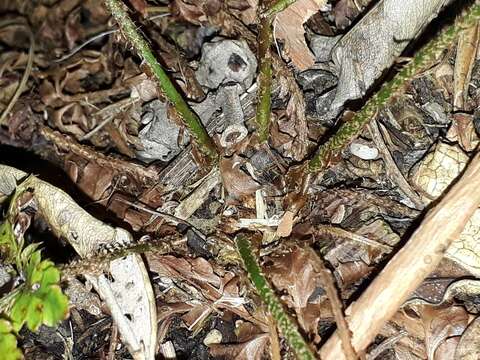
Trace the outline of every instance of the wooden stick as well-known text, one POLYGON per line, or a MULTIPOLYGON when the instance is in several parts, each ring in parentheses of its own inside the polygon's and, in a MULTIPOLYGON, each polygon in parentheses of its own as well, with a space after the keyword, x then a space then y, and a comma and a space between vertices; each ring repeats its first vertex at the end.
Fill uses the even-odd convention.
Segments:
MULTIPOLYGON (((436 267, 442 259, 445 252, 453 240, 459 237, 467 222, 480 205, 480 153, 476 153, 460 180, 456 183, 438 205, 429 211, 420 225, 403 248, 394 256, 358 300, 347 309, 349 327, 353 334, 352 339, 352 344, 357 353, 363 352, 378 333, 382 327, 395 313, 409 296, 436 267)), ((341 341, 337 330, 324 345, 320 352, 322 360, 342 360, 346 359, 342 350, 341 341)))
POLYGON ((336 288, 334 278, 330 270, 326 268, 322 258, 320 258, 312 248, 308 247, 307 251, 311 254, 312 258, 317 260, 314 266, 318 267, 320 278, 329 300, 330 300, 331 308, 333 314, 337 325, 339 336, 341 340, 343 352, 348 360, 358 360, 359 358, 352 346, 351 341, 351 332, 343 313, 343 305, 336 288))

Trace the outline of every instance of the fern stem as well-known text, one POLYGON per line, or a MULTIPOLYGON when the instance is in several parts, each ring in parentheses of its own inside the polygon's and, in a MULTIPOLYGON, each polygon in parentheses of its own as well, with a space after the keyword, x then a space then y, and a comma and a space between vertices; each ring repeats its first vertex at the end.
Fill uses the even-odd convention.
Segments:
POLYGON ((258 53, 259 65, 258 88, 258 99, 256 115, 257 128, 259 141, 262 143, 267 141, 269 136, 269 129, 271 118, 271 97, 272 75, 272 57, 270 48, 273 42, 272 21, 270 17, 260 19, 258 39, 258 53))
POLYGON ((104 0, 106 6, 117 22, 123 33, 130 42, 137 53, 144 61, 155 78, 167 98, 171 102, 189 130, 195 142, 198 146, 200 150, 210 161, 214 161, 218 157, 216 147, 203 126, 199 118, 190 108, 155 57, 147 41, 141 36, 133 22, 128 15, 126 6, 119 0, 104 0))
POLYGON ((296 324, 290 318, 283 308, 281 303, 270 286, 266 278, 262 273, 257 260, 251 249, 250 241, 242 236, 237 236, 235 240, 237 249, 242 259, 245 270, 247 271, 252 282, 269 313, 272 315, 283 335, 300 360, 312 360, 316 358, 312 351, 299 332, 296 324))
POLYGON ((362 130, 382 107, 395 95, 401 90, 408 80, 409 80, 420 70, 433 65, 435 61, 439 58, 443 50, 452 44, 460 32, 473 25, 480 19, 480 5, 472 5, 463 16, 457 19, 454 23, 443 29, 437 37, 428 43, 416 53, 412 60, 390 81, 384 84, 378 92, 355 114, 351 120, 342 124, 337 133, 330 138, 327 142, 320 146, 316 154, 309 162, 307 167, 307 171, 313 173, 317 173, 325 170, 331 163, 331 159, 339 158, 341 152, 362 130))
POLYGON ((297 1, 298 0, 278 0, 268 8, 262 15, 262 17, 269 18, 270 18, 282 11, 297 1))

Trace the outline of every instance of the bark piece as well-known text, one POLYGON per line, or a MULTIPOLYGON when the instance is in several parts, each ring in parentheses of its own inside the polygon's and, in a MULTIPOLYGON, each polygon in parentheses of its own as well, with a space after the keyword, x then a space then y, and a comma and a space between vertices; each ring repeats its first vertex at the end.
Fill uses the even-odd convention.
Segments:
POLYGON ((330 107, 331 111, 336 113, 341 106, 348 100, 361 98, 375 81, 382 75, 383 71, 391 66, 409 43, 418 36, 422 30, 438 13, 447 2, 447 0, 404 0, 400 7, 397 0, 383 0, 373 7, 367 15, 334 46, 332 53, 332 60, 339 77, 339 82, 334 99, 330 107))

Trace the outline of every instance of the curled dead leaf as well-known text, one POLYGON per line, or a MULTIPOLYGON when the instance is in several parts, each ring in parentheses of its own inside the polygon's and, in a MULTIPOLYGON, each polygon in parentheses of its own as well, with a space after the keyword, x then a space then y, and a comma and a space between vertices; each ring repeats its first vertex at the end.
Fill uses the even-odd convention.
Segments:
POLYGON ((260 189, 260 185, 255 180, 240 169, 242 163, 242 159, 238 155, 234 155, 230 158, 223 158, 220 162, 220 171, 223 185, 230 195, 238 199, 255 193, 255 191, 260 189))
POLYGON ((309 18, 323 7, 328 2, 324 0, 299 0, 277 15, 277 19, 275 27, 275 36, 285 41, 285 46, 289 56, 296 67, 300 70, 304 70, 312 66, 314 62, 314 57, 305 41, 305 33, 303 25, 309 18))
POLYGON ((214 358, 241 360, 261 360, 269 340, 269 334, 262 334, 254 337, 250 340, 242 343, 234 344, 215 344, 210 347, 210 353, 214 358))
POLYGON ((288 296, 286 299, 288 305, 292 307, 297 315, 298 321, 301 327, 310 335, 318 341, 320 338, 318 332, 318 324, 321 318, 331 318, 331 311, 325 297, 321 297, 326 293, 323 290, 316 262, 311 253, 303 248, 295 247, 290 253, 280 256, 272 258, 273 265, 265 267, 265 271, 277 289, 287 292, 288 296))
POLYGON ((471 322, 461 337, 461 338, 456 349, 454 360, 474 360, 480 358, 480 317, 478 317, 473 321, 471 322))

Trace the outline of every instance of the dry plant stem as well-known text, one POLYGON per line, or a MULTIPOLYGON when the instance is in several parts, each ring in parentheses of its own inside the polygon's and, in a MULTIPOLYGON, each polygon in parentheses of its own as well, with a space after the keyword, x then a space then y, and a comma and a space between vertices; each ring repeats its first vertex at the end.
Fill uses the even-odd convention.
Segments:
POLYGON ((408 335, 408 331, 402 330, 395 336, 391 336, 393 337, 388 338, 382 342, 376 347, 366 356, 366 360, 373 360, 375 359, 386 350, 391 348, 403 338, 408 335))
POLYGON ((211 161, 215 161, 218 155, 215 146, 202 124, 198 116, 190 109, 188 105, 169 78, 155 57, 148 43, 139 33, 135 25, 128 15, 126 6, 119 0, 104 0, 105 4, 117 22, 123 33, 131 43, 138 55, 143 59, 167 98, 171 102, 189 130, 194 140, 203 154, 211 161))
POLYGON ((158 174, 155 170, 146 168, 132 162, 110 157, 94 150, 86 146, 79 144, 74 140, 62 134, 47 127, 41 126, 39 130, 40 135, 46 140, 52 142, 55 146, 64 151, 70 152, 83 158, 93 162, 102 167, 109 168, 124 173, 130 174, 148 184, 155 184, 158 180, 158 174))
POLYGON ((271 17, 260 19, 260 26, 258 38, 258 58, 260 63, 259 65, 258 88, 258 100, 256 118, 259 142, 263 143, 267 141, 269 136, 269 128, 271 117, 271 98, 272 76, 272 59, 270 49, 273 41, 272 26, 272 22, 271 17))
MULTIPOLYGON (((438 205, 429 211, 420 225, 403 248, 394 256, 358 300, 347 309, 349 327, 353 334, 352 339, 352 345, 358 353, 363 352, 385 324, 395 313, 409 296, 438 265, 451 242, 459 236, 468 220, 480 205, 480 153, 476 153, 460 180, 456 183, 438 205)), ((346 359, 341 346, 341 341, 337 330, 321 349, 321 356, 323 360, 339 360, 346 359)))
POLYGON ((342 229, 342 228, 329 225, 318 225, 316 228, 320 236, 325 234, 329 234, 338 237, 348 239, 357 243, 376 248, 380 249, 389 253, 392 251, 392 247, 389 246, 370 239, 364 236, 359 235, 355 233, 342 229))
POLYGON ((297 326, 284 310, 281 303, 270 286, 266 278, 262 273, 255 255, 253 254, 249 240, 241 236, 237 236, 235 240, 237 249, 242 259, 245 268, 253 284, 271 316, 275 319, 278 327, 288 343, 300 360, 314 360, 315 357, 312 351, 299 332, 297 326))
POLYGON ((451 46, 460 32, 474 25, 480 18, 480 5, 472 5, 468 10, 465 15, 457 19, 454 24, 447 26, 435 39, 431 41, 418 51, 410 62, 390 81, 384 84, 381 88, 365 105, 350 121, 343 123, 335 135, 330 138, 325 144, 321 145, 316 154, 309 162, 307 167, 307 171, 316 173, 324 171, 330 164, 333 159, 339 157, 342 151, 362 130, 380 109, 384 105, 403 88, 404 84, 409 80, 420 70, 433 65, 435 61, 439 58, 443 50, 451 46))
POLYGON ((34 35, 30 34, 30 45, 27 62, 25 70, 20 82, 13 96, 4 110, 0 116, 0 126, 2 125, 10 112, 13 108, 18 99, 23 91, 26 85, 32 69, 33 64, 34 50, 34 41, 33 36, 34 35))
POLYGON ((274 16, 280 12, 284 10, 289 6, 296 2, 296 0, 278 0, 267 9, 262 15, 262 17, 269 18, 273 17, 274 16))
POLYGON ((118 343, 118 326, 115 324, 112 325, 109 348, 107 358, 106 360, 114 360, 115 358, 115 351, 117 347, 118 343))
POLYGON ((326 268, 322 259, 311 248, 307 248, 307 251, 311 254, 314 259, 317 259, 316 264, 320 270, 319 273, 320 277, 328 298, 330 301, 331 307, 337 326, 342 346, 346 359, 351 360, 358 360, 359 358, 352 346, 351 339, 351 332, 345 319, 343 312, 343 305, 339 297, 332 273, 326 268))
POLYGON ((374 120, 369 124, 368 128, 372 136, 373 141, 379 150, 381 154, 385 164, 387 171, 387 175, 413 203, 416 209, 420 209, 420 210, 424 208, 424 204, 420 196, 416 194, 397 166, 390 152, 383 139, 383 136, 379 127, 376 120, 374 120))
POLYGON ((90 257, 72 261, 72 262, 64 265, 60 268, 61 274, 63 280, 71 278, 76 276, 88 274, 89 275, 98 275, 108 268, 110 262, 117 259, 133 254, 142 254, 146 252, 153 251, 157 254, 167 254, 171 249, 170 245, 174 239, 165 239, 161 241, 143 242, 112 250, 108 253, 96 255, 90 257))

